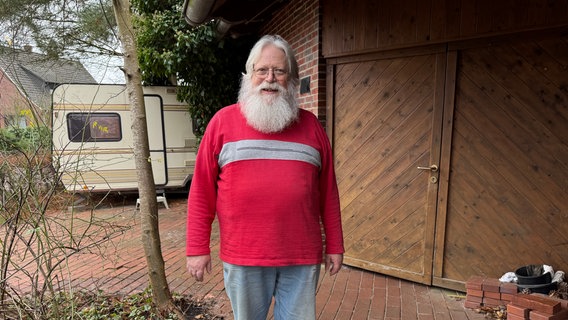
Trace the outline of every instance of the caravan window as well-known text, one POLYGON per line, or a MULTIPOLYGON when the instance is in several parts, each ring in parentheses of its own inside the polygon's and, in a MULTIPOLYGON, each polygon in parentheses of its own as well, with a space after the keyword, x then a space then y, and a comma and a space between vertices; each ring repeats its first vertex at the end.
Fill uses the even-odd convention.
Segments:
POLYGON ((75 142, 113 141, 120 141, 122 137, 120 116, 116 113, 68 113, 67 118, 68 132, 70 141, 75 142))

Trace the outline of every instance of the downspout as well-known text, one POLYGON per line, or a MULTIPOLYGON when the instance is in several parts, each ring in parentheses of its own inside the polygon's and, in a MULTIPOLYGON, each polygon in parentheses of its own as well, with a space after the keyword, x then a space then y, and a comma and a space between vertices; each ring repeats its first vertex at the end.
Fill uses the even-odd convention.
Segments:
MULTIPOLYGON (((198 26, 204 23, 208 18, 212 8, 216 0, 184 0, 184 6, 183 8, 184 18, 188 24, 194 27, 198 26)), ((231 26, 231 24, 220 19, 217 23, 216 30, 218 36, 222 37, 227 33, 231 26)))
POLYGON ((216 0, 184 0, 184 4, 183 11, 186 22, 190 25, 194 27, 198 26, 206 21, 213 6, 216 0))
POLYGON ((222 37, 228 32, 232 25, 232 24, 221 19, 217 21, 216 29, 217 35, 220 37, 222 37))

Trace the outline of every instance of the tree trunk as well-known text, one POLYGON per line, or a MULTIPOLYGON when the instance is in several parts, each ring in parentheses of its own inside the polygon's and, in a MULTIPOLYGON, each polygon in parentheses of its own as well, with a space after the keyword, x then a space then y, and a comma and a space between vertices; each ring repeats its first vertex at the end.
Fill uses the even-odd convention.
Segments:
POLYGON ((124 69, 132 119, 132 128, 134 136, 134 149, 135 161, 138 178, 142 240, 147 263, 150 283, 152 289, 153 299, 158 308, 163 310, 170 309, 173 305, 173 299, 166 278, 159 233, 158 212, 155 185, 151 164, 144 99, 133 28, 129 0, 113 0, 113 6, 119 30, 119 36, 122 46, 124 57, 124 69))

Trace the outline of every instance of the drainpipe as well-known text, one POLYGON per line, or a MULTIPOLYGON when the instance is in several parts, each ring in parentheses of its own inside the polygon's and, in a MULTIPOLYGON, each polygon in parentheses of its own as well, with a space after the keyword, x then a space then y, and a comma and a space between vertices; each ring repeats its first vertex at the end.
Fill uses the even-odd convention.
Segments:
POLYGON ((232 24, 221 19, 217 21, 216 29, 217 35, 220 37, 224 36, 229 30, 232 26, 232 24))
MULTIPOLYGON (((212 8, 215 3, 215 0, 185 0, 183 10, 185 21, 190 25, 194 27, 198 26, 204 23, 209 16, 212 8)), ((219 19, 216 25, 216 31, 218 36, 221 37, 225 35, 231 27, 231 23, 225 21, 221 19, 219 19)))
POLYGON ((216 0, 184 0, 184 5, 183 9, 184 17, 187 23, 192 26, 195 27, 205 22, 208 17, 211 10, 216 0))

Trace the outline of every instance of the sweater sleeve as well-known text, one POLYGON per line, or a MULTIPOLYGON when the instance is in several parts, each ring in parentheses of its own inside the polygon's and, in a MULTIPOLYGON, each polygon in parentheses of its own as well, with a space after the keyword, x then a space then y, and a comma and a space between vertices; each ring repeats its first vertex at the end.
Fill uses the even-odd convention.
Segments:
POLYGON ((194 173, 191 184, 188 199, 186 230, 186 256, 210 254, 210 241, 212 226, 215 216, 216 210, 218 165, 216 151, 216 136, 217 118, 213 117, 208 126, 199 147, 196 160, 194 173))
POLYGON ((321 217, 324 229, 325 237, 325 252, 328 254, 335 254, 344 253, 344 245, 340 207, 339 195, 335 173, 330 142, 324 130, 320 127, 318 134, 322 147, 322 166, 320 174, 320 199, 321 217))

